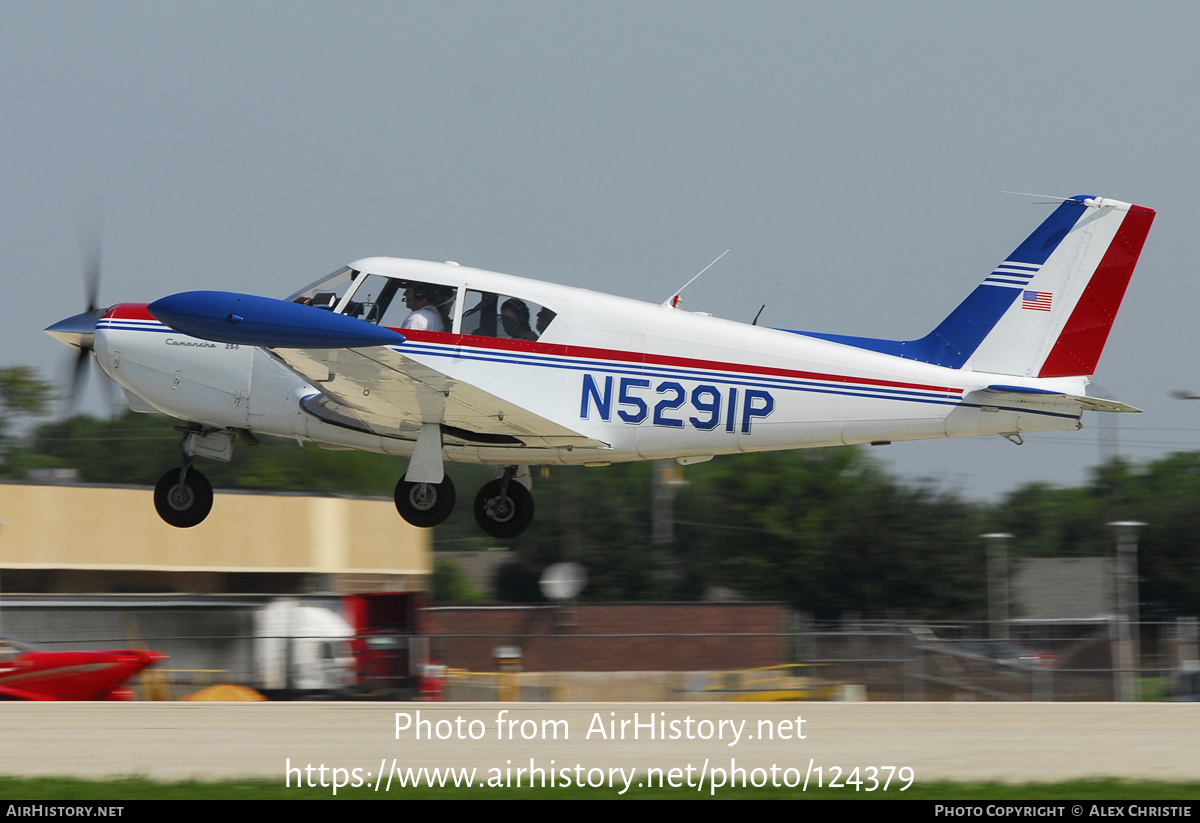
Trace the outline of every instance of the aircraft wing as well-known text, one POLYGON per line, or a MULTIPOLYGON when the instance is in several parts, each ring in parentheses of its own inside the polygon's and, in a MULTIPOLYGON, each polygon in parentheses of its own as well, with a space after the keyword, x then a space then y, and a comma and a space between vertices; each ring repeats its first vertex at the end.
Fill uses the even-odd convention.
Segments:
POLYGON ((476 445, 595 448, 608 448, 608 444, 594 440, 531 411, 519 403, 450 376, 403 354, 403 347, 375 346, 367 348, 339 349, 273 349, 273 354, 335 401, 354 410, 363 423, 377 433, 402 434, 407 428, 414 439, 421 422, 440 422, 445 435, 476 445))
POLYGON ((405 336, 398 331, 307 305, 236 293, 201 291, 173 295, 150 304, 149 312, 162 322, 182 332, 203 339, 263 348, 304 378, 321 387, 327 402, 304 406, 327 421, 383 435, 415 440, 422 423, 440 423, 443 434, 474 445, 603 448, 610 447, 533 412, 516 400, 454 378, 403 353, 405 336))

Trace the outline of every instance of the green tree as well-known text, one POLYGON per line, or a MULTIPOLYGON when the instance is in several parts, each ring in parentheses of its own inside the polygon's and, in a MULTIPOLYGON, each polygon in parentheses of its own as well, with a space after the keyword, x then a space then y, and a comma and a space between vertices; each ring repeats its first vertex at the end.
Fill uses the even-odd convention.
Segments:
POLYGON ((978 535, 979 510, 926 487, 905 488, 877 468, 861 449, 844 448, 760 454, 704 464, 705 472, 689 472, 693 511, 694 551, 711 566, 710 576, 750 598, 784 600, 822 617, 834 617, 847 610, 881 615, 899 610, 915 615, 982 613, 984 593, 984 571, 978 535))
POLYGON ((581 597, 586 600, 631 600, 672 599, 675 594, 670 575, 670 554, 650 545, 650 481, 652 466, 648 463, 633 463, 601 468, 553 467, 548 478, 534 478, 537 515, 528 532, 507 543, 513 553, 511 561, 497 573, 497 590, 501 599, 522 602, 541 600, 538 579, 547 566, 560 561, 574 561, 585 565, 590 580, 581 597))
POLYGON ((6 454, 11 446, 11 432, 13 423, 23 417, 34 417, 47 412, 54 395, 50 384, 41 379, 33 368, 26 366, 0 367, 0 455, 6 454))
MULTIPOLYGON (((84 482, 151 485, 167 470, 180 466, 178 420, 161 415, 129 413, 107 421, 81 416, 38 426, 26 447, 13 452, 6 467, 7 476, 20 477, 33 467, 75 467, 84 482)), ((319 490, 343 493, 390 496, 397 478, 404 472, 404 461, 395 457, 359 452, 328 451, 313 445, 298 446, 293 440, 265 437, 259 446, 236 443, 233 460, 228 463, 204 460, 197 464, 216 488, 280 490, 319 490)))
POLYGON ((992 512, 988 530, 1013 533, 1012 551, 1019 556, 1114 556, 1116 539, 1106 524, 1118 520, 1135 520, 1147 524, 1139 533, 1138 560, 1140 598, 1146 612, 1200 614, 1200 507, 1200 453, 1180 453, 1140 466, 1117 460, 1096 467, 1086 487, 1058 488, 1032 483, 1011 493, 992 512))
POLYGON ((485 594, 474 587, 468 577, 455 562, 447 558, 435 556, 431 587, 431 596, 434 604, 462 604, 483 602, 486 598, 485 594))
MULTIPOLYGON (((1139 574, 1144 612, 1200 614, 1200 453, 1178 454, 1142 466, 1116 461, 1097 467, 1088 483, 1072 489, 1029 483, 992 506, 971 504, 927 486, 902 483, 883 472, 864 449, 842 448, 728 456, 684 469, 685 484, 676 488, 674 540, 665 546, 651 542, 651 463, 631 463, 602 468, 554 467, 546 477, 534 466, 536 517, 528 532, 506 543, 511 561, 497 573, 500 599, 518 602, 540 601, 539 577, 548 565, 562 561, 582 562, 590 575, 584 601, 695 600, 720 592, 750 599, 782 600, 824 618, 847 612, 967 619, 984 615, 986 571, 981 533, 1003 531, 1015 535, 1011 548, 1016 556, 1112 556, 1115 541, 1105 523, 1121 519, 1147 522, 1139 540, 1139 574)), ((0 448, 4 476, 19 478, 35 467, 74 467, 85 482, 153 484, 160 474, 179 465, 177 421, 161 415, 128 414, 110 421, 81 417, 40 424, 19 447, 3 437, 4 425, 46 410, 52 391, 30 368, 0 369, 0 448)), ((238 444, 230 464, 204 460, 199 465, 217 488, 326 491, 388 496, 407 465, 402 457, 332 450, 266 437, 261 446, 238 444)), ((433 532, 435 549, 488 549, 502 542, 482 535, 471 512, 475 492, 497 473, 494 467, 451 464, 447 468, 458 488, 458 506, 449 520, 433 532)), ((434 581, 444 597, 459 600, 474 597, 444 563, 434 581)))
MULTIPOLYGON (((650 540, 650 464, 638 463, 595 469, 554 467, 548 480, 535 480, 538 515, 528 532, 509 542, 513 560, 497 575, 499 597, 515 601, 540 600, 537 579, 548 564, 573 559, 587 567, 589 579, 582 600, 697 600, 721 591, 749 599, 783 600, 827 618, 849 610, 880 614, 901 610, 914 615, 972 616, 983 612, 985 577, 979 508, 924 487, 906 488, 887 476, 860 450, 850 448, 733 456, 686 468, 675 502, 675 537, 671 545, 656 545, 650 540)), ((447 532, 438 529, 439 546, 447 532)))

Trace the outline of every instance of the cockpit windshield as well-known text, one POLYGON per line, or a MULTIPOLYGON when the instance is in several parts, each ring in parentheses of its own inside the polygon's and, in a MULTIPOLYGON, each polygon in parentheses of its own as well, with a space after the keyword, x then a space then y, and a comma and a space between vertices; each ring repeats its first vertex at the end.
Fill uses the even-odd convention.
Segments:
POLYGON ((285 299, 290 302, 302 303, 324 309, 333 310, 338 304, 358 277, 360 273, 348 267, 344 267, 331 274, 321 278, 303 289, 289 296, 285 299))
POLYGON ((456 305, 461 295, 457 286, 365 273, 349 267, 343 267, 289 296, 287 300, 333 311, 379 325, 393 328, 445 332, 533 342, 538 341, 556 316, 556 311, 525 297, 466 288, 462 317, 457 316, 456 305))

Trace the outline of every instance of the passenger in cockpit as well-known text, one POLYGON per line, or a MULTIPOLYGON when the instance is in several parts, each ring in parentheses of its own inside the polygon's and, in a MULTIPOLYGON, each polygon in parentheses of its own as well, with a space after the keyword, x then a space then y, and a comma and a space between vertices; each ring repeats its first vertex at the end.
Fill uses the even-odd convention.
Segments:
POLYGON ((538 334, 534 332, 530 326, 530 312, 526 303, 518 298, 510 298, 501 305, 501 318, 504 329, 509 338, 530 341, 538 341, 538 334))

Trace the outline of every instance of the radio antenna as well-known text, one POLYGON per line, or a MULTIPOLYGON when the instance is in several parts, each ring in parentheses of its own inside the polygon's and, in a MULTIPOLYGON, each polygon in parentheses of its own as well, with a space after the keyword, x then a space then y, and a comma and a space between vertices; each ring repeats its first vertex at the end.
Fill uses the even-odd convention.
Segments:
POLYGON ((728 253, 730 250, 726 249, 711 262, 659 305, 666 307, 678 308, 681 295, 684 290, 728 253))
POLYGON ((1087 201, 1093 198, 1069 197, 1062 197, 1054 195, 1048 195, 1033 193, 1002 190, 1001 193, 1022 196, 1037 198, 1045 198, 1042 200, 1034 200, 1033 204, 1050 205, 1068 202, 1074 202, 1081 203, 1088 205, 1087 201))

